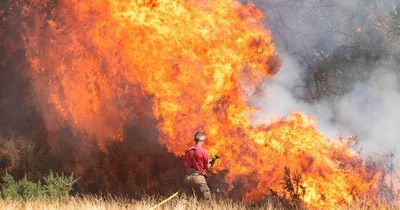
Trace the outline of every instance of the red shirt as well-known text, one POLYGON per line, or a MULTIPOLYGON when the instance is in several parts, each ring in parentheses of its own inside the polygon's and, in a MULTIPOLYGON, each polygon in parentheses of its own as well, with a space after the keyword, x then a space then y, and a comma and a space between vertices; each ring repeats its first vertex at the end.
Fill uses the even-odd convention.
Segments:
POLYGON ((201 147, 195 146, 193 146, 186 149, 185 154, 185 165, 186 169, 194 168, 196 171, 202 174, 206 175, 207 167, 209 160, 208 154, 207 150, 201 147))

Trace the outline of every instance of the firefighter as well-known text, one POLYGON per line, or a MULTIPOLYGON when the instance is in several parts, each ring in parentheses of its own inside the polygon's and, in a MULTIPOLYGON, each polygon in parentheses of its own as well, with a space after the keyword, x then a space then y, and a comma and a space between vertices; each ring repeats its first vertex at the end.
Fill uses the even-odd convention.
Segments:
POLYGON ((210 190, 207 184, 206 178, 207 176, 207 172, 211 167, 210 159, 207 151, 203 146, 205 142, 206 138, 205 134, 202 132, 196 132, 194 136, 194 145, 186 149, 184 159, 186 171, 187 172, 183 181, 182 193, 187 196, 188 195, 194 195, 198 197, 207 201, 211 201, 211 195, 210 190))

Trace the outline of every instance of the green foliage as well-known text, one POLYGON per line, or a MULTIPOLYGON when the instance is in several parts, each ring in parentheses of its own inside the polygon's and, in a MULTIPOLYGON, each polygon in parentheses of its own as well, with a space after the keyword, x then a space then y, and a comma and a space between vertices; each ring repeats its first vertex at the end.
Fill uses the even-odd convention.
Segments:
POLYGON ((18 185, 17 183, 11 175, 7 172, 6 173, 2 178, 3 183, 2 187, 3 189, 2 194, 1 192, 2 197, 6 197, 6 198, 10 197, 14 198, 18 197, 19 193, 18 192, 18 185))
POLYGON ((8 173, 7 173, 2 177, 3 182, 2 189, 3 187, 2 193, 2 197, 7 198, 18 200, 28 200, 34 198, 40 198, 45 196, 46 194, 40 182, 36 183, 29 181, 25 175, 23 179, 22 179, 18 181, 14 180, 14 178, 8 173))
POLYGON ((72 189, 73 184, 76 183, 77 179, 74 179, 72 175, 68 177, 64 176, 63 174, 59 175, 52 172, 46 177, 44 177, 44 186, 40 181, 36 183, 28 180, 25 175, 21 180, 17 181, 7 172, 2 178, 2 187, 1 196, 4 198, 9 199, 26 201, 27 200, 40 198, 49 199, 64 199, 69 197, 69 194, 72 189))
POLYGON ((77 179, 74 179, 73 174, 72 174, 68 177, 63 174, 59 175, 52 172, 50 172, 50 174, 46 177, 44 177, 44 183, 45 183, 44 187, 46 191, 48 196, 53 199, 63 199, 68 197, 73 185, 77 182, 77 179))

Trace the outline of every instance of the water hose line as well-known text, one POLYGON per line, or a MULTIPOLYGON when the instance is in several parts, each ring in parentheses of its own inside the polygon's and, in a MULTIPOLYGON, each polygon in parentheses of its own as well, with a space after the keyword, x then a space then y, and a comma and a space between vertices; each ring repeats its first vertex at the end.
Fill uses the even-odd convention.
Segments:
POLYGON ((169 201, 175 197, 179 194, 179 191, 175 193, 161 202, 151 208, 150 210, 153 210, 159 207, 169 201))

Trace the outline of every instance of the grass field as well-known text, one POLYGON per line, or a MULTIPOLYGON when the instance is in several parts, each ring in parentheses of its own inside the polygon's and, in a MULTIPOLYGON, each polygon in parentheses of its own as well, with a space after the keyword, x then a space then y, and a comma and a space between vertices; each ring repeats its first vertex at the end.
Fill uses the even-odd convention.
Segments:
MULTIPOLYGON (((0 200, 0 209, 9 210, 24 210, 22 209, 31 210, 52 210, 56 209, 63 210, 69 210, 74 209, 81 210, 108 210, 131 209, 146 210, 152 207, 163 199, 147 198, 139 200, 131 200, 118 198, 106 199, 95 197, 85 197, 83 198, 72 198, 62 201, 33 200, 25 202, 21 202, 9 200, 0 200)), ((157 209, 172 210, 184 210, 188 209, 192 210, 211 210, 236 209, 240 210, 251 209, 258 209, 271 210, 275 209, 280 210, 285 208, 270 204, 266 204, 258 206, 253 206, 230 201, 213 201, 210 203, 199 202, 194 199, 188 199, 190 200, 176 198, 157 209)), ((391 205, 368 205, 364 203, 352 206, 338 206, 331 209, 345 210, 352 209, 360 210, 379 209, 399 209, 400 205, 400 202, 396 200, 391 205)))
MULTIPOLYGON (((86 210, 108 210, 131 209, 136 209, 141 210, 150 209, 162 200, 160 199, 147 198, 140 200, 132 200, 113 198, 115 199, 104 199, 93 197, 87 197, 83 198, 72 198, 62 201, 33 200, 25 202, 21 202, 10 200, 0 200, 0 209, 5 210, 18 210, 22 209, 31 210, 52 210, 56 209, 63 210, 79 209, 86 210)), ((182 210, 191 209, 195 210, 238 209, 238 210, 245 209, 283 209, 281 208, 275 208, 267 204, 257 208, 253 208, 235 202, 227 201, 214 201, 210 203, 199 202, 194 199, 175 199, 156 209, 165 209, 182 210)))

